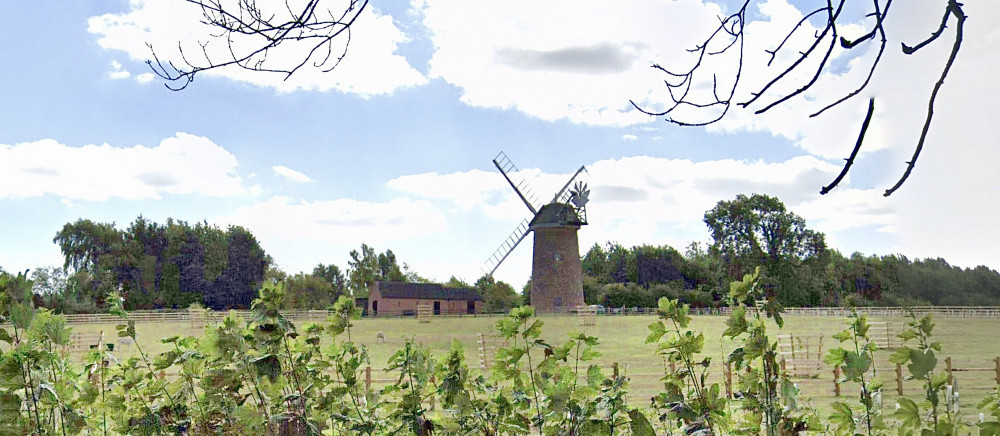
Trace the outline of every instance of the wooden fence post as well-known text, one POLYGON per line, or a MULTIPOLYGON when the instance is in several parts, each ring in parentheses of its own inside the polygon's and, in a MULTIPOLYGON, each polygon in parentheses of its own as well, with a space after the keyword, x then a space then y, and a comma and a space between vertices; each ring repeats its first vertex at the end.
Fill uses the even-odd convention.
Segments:
POLYGON ((949 356, 945 358, 946 370, 948 374, 948 384, 954 384, 954 379, 952 373, 952 358, 949 356))
POLYGON ((619 376, 619 364, 618 362, 614 362, 612 368, 613 372, 613 376, 616 380, 619 376))
POLYGON ((996 357, 994 358, 995 368, 995 372, 996 380, 997 384, 1000 384, 1000 357, 996 357))
POLYGON ((903 395, 903 385, 902 366, 900 363, 896 363, 896 374, 897 394, 901 396, 903 395))
POLYGON ((833 370, 834 382, 834 394, 837 398, 841 395, 841 391, 840 380, 841 373, 839 365, 835 365, 833 370))
POLYGON ((370 390, 371 388, 371 368, 372 367, 368 366, 365 369, 365 382, 366 390, 370 390))

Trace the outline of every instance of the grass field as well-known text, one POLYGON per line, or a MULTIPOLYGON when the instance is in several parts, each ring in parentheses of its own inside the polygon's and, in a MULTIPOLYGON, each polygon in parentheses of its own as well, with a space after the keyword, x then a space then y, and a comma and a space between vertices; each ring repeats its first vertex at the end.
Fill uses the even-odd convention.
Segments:
MULTIPOLYGON (((648 325, 656 319, 652 316, 599 316, 594 326, 580 327, 577 316, 544 316, 543 338, 553 345, 564 342, 571 331, 583 331, 600 339, 598 349, 602 354, 598 361, 610 375, 612 364, 618 362, 620 370, 630 377, 630 403, 645 405, 660 385, 658 378, 662 376, 663 360, 656 353, 656 344, 645 344, 648 325)), ((405 337, 413 337, 416 342, 427 345, 439 357, 450 348, 452 340, 457 339, 463 343, 469 368, 479 369, 478 333, 486 333, 488 349, 500 345, 494 335, 494 326, 499 317, 488 317, 434 318, 430 323, 420 323, 414 318, 363 319, 356 321, 352 334, 353 340, 368 347, 372 358, 373 378, 387 378, 381 370, 390 355, 402 346, 405 337), (386 343, 376 343, 377 331, 385 333, 386 343)), ((986 391, 996 386, 992 359, 1000 355, 1000 319, 935 318, 934 339, 943 343, 943 350, 939 355, 939 370, 945 369, 944 356, 951 356, 958 362, 973 359, 973 363, 962 363, 984 369, 976 372, 955 372, 962 391, 964 413, 972 413, 976 403, 986 391)), ((723 356, 735 346, 733 342, 721 337, 725 318, 718 316, 694 316, 690 329, 704 333, 706 339, 705 354, 713 358, 712 380, 722 383, 723 356)), ((847 318, 824 317, 788 317, 784 328, 780 331, 772 324, 768 326, 772 334, 823 334, 823 353, 839 344, 831 335, 843 328, 847 318)), ((137 324, 140 344, 147 353, 154 354, 167 349, 158 339, 171 335, 200 335, 190 324, 137 324)), ((824 368, 816 378, 799 382, 803 394, 813 398, 813 403, 821 408, 833 400, 832 368, 824 368)), ((879 351, 876 355, 881 378, 885 384, 885 404, 890 405, 895 394, 894 368, 885 362, 890 351, 879 351)), ((95 333, 102 330, 111 339, 115 334, 113 325, 81 325, 74 328, 75 332, 95 333)), ((918 401, 922 394, 914 382, 905 382, 905 396, 918 401)), ((845 386, 843 401, 854 401, 856 390, 845 386)), ((121 350, 126 356, 130 350, 121 350)), ((904 319, 887 319, 898 322, 904 319)))

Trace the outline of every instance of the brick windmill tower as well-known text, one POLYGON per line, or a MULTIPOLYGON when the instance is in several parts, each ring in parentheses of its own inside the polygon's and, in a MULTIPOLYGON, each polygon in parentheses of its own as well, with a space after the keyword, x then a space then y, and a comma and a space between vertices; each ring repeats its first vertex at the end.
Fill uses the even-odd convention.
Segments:
POLYGON ((577 177, 586 170, 582 165, 565 185, 555 194, 550 202, 540 206, 524 181, 515 184, 510 175, 519 171, 504 153, 500 152, 492 161, 531 213, 531 218, 523 220, 485 263, 483 269, 491 276, 512 251, 530 232, 534 232, 531 289, 531 305, 539 312, 562 312, 584 305, 582 278, 582 269, 577 232, 581 226, 587 224, 585 207, 590 193, 585 182, 579 181, 573 184, 577 177))

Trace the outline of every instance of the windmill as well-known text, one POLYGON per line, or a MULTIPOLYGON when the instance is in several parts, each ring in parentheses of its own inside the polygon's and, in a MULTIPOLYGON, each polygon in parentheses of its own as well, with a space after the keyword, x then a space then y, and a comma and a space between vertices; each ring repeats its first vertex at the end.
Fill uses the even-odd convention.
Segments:
POLYGON ((584 304, 582 281, 582 270, 577 232, 581 226, 587 224, 585 207, 589 199, 589 190, 586 183, 576 180, 586 169, 582 165, 565 185, 555 194, 549 203, 540 205, 524 180, 516 183, 510 177, 519 170, 504 153, 500 152, 493 160, 494 164, 529 210, 532 218, 523 220, 485 263, 483 269, 490 277, 529 232, 534 232, 534 243, 532 261, 531 304, 538 312, 557 312, 572 309, 584 304))

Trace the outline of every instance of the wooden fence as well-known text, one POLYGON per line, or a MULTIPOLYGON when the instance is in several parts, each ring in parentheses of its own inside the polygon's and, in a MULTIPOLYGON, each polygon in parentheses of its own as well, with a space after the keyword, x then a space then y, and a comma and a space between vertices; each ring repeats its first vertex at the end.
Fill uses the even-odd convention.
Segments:
MULTIPOLYGON (((196 324, 218 322, 232 312, 239 318, 249 319, 250 311, 154 310, 129 312, 127 319, 148 323, 191 323, 196 324)), ((1000 318, 1000 307, 927 306, 910 308, 918 316, 930 313, 937 317, 960 318, 1000 318)), ((785 308, 786 316, 845 317, 851 313, 849 309, 837 307, 795 307, 785 308)), ((107 314, 65 314, 68 324, 113 324, 121 322, 121 318, 107 314)), ((891 318, 908 316, 907 310, 899 307, 863 307, 856 310, 874 318, 891 318)), ((608 308, 596 311, 596 316, 652 315, 656 313, 656 308, 608 308)), ((323 320, 331 313, 326 310, 289 310, 281 312, 286 318, 294 320, 323 320)), ((709 315, 728 316, 731 311, 729 307, 691 308, 691 315, 709 315)), ((504 313, 481 313, 477 314, 440 314, 433 317, 481 317, 504 316, 504 313)), ((401 314, 388 314, 380 312, 379 317, 405 316, 401 314)), ((563 315, 579 316, 576 312, 563 315)), ((546 316, 559 316, 556 314, 549 314, 546 316)))

